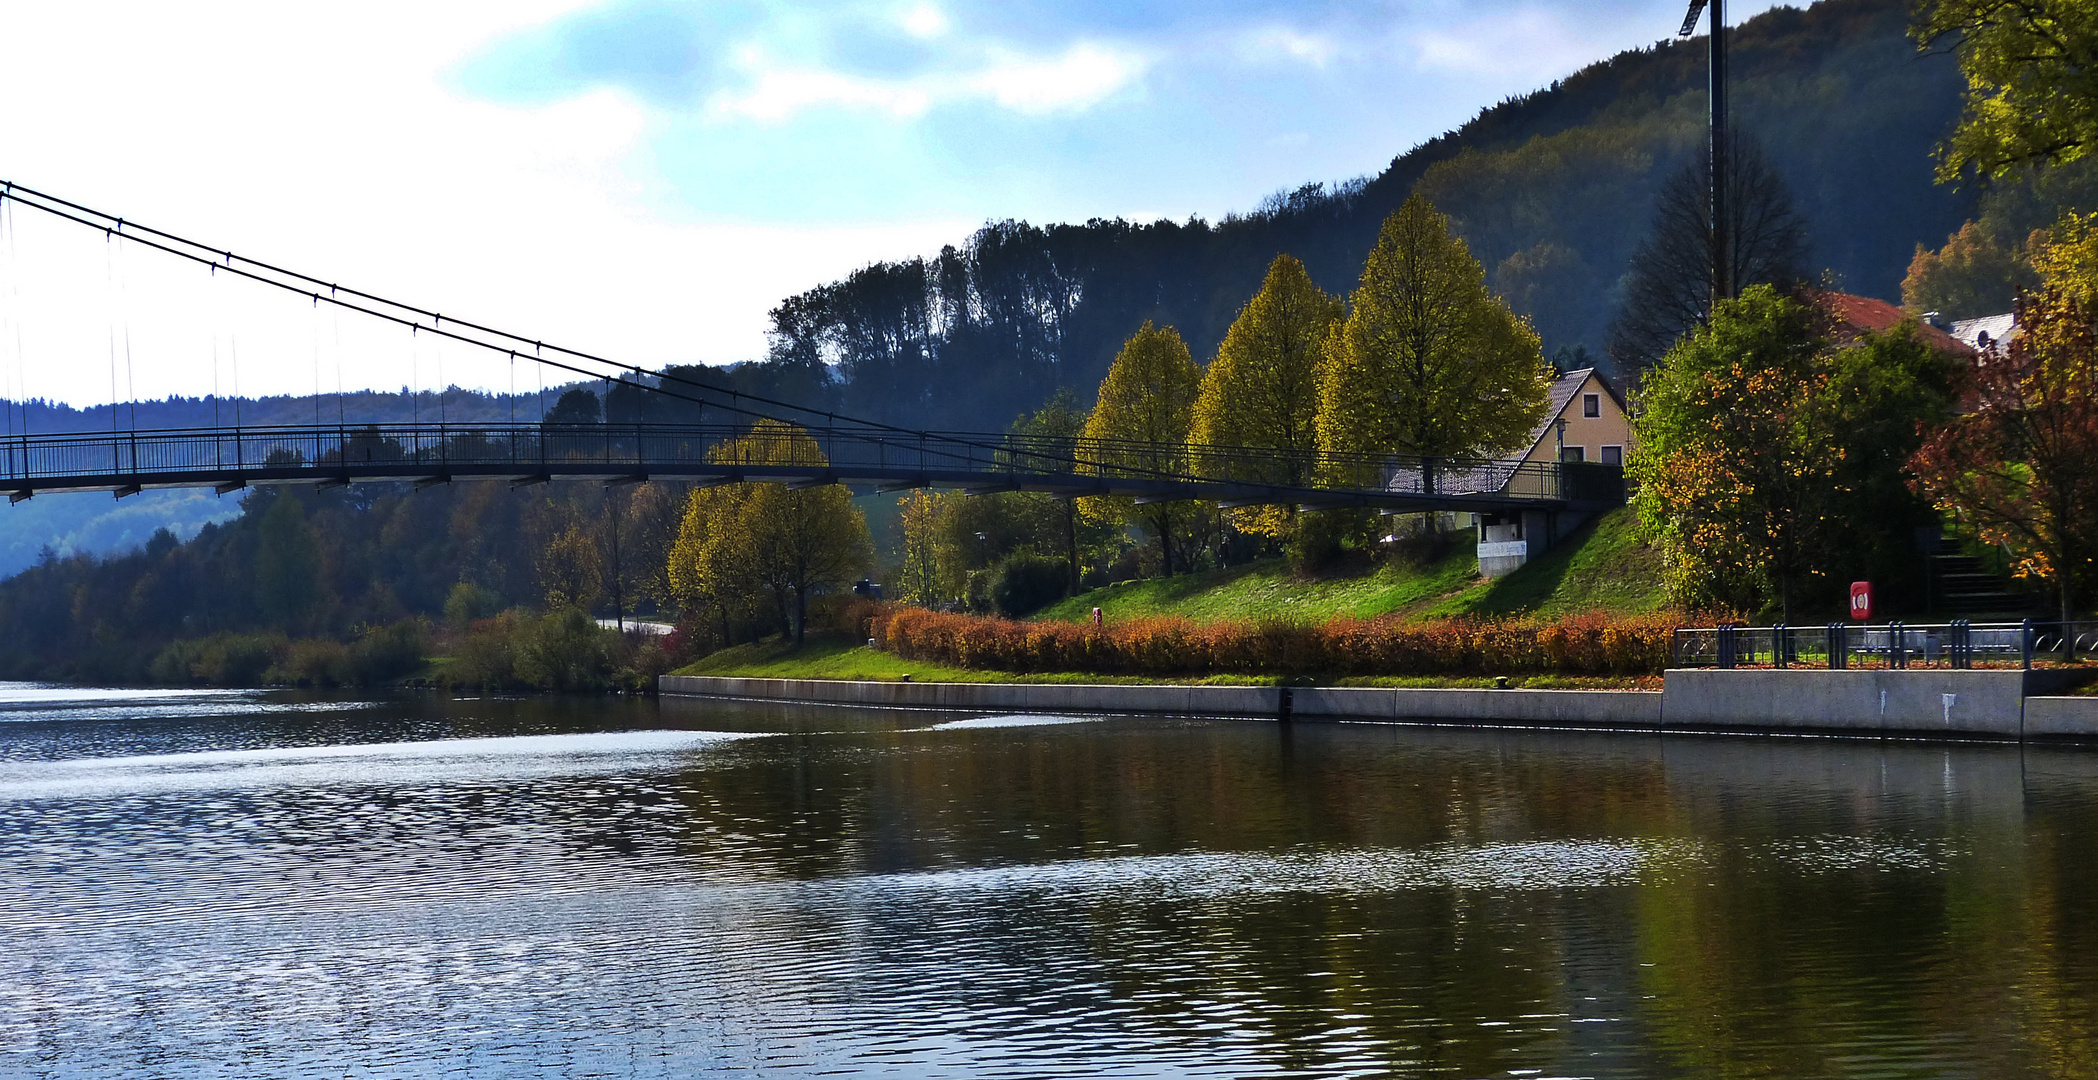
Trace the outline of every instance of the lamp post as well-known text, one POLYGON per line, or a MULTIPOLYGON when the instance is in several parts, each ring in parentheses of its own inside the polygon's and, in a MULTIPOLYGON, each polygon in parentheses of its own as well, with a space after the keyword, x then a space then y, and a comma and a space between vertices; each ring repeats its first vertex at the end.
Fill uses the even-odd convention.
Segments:
POLYGON ((1678 37, 1689 38, 1708 3, 1711 14, 1708 48, 1710 125, 1709 130, 1709 235, 1712 278, 1711 299, 1713 305, 1734 295, 1731 242, 1726 203, 1726 83, 1723 0, 1691 0, 1678 37))

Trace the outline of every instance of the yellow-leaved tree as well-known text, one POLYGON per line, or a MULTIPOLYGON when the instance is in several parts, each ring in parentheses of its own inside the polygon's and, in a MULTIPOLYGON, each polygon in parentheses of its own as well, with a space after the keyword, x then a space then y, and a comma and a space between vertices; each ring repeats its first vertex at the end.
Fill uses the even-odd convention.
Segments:
MULTIPOLYGON (((1278 451, 1270 460, 1224 454, 1195 460, 1196 471, 1219 478, 1299 486, 1310 482, 1305 467, 1316 448, 1317 370, 1325 339, 1345 313, 1340 301, 1317 287, 1299 260, 1286 254, 1273 259, 1262 286, 1230 326, 1213 362, 1205 369, 1193 410, 1191 443, 1278 451)), ((1243 531, 1278 537, 1290 536, 1296 520, 1293 506, 1250 507, 1233 511, 1234 524, 1243 531)))
POLYGON ((2031 264, 2028 249, 2045 245, 2046 233, 2035 233, 2024 247, 1999 245, 1977 222, 1969 221, 1935 253, 1918 244, 1901 287, 1906 311, 1915 317, 1934 311, 1946 319, 1966 319, 2008 312, 2017 294, 2036 285, 2040 277, 2031 264))
MULTIPOLYGON (((809 598, 815 591, 847 585, 872 562, 872 546, 863 515, 852 503, 848 490, 835 484, 797 490, 779 482, 754 482, 694 491, 673 553, 670 577, 685 602, 715 606, 724 616, 724 638, 729 618, 769 611, 797 641, 805 639, 809 598)), ((822 466, 828 463, 815 441, 799 426, 762 419, 744 436, 711 450, 708 459, 721 464, 822 466)))
POLYGON ((1547 387, 1540 340, 1533 328, 1486 288, 1482 266, 1449 230, 1447 218, 1416 193, 1385 221, 1351 300, 1349 314, 1329 338, 1319 370, 1318 447, 1329 453, 1447 458, 1502 453, 1522 446, 1545 410, 1547 387))
MULTIPOLYGON (((1100 386, 1098 403, 1085 422, 1078 444, 1081 458, 1111 467, 1184 475, 1187 469, 1186 449, 1201 372, 1176 329, 1146 323, 1126 341, 1100 386)), ((1162 568, 1167 575, 1187 565, 1185 541, 1209 510, 1191 501, 1161 502, 1138 505, 1133 498, 1100 496, 1086 499, 1082 510, 1097 521, 1141 524, 1159 539, 1162 568)))

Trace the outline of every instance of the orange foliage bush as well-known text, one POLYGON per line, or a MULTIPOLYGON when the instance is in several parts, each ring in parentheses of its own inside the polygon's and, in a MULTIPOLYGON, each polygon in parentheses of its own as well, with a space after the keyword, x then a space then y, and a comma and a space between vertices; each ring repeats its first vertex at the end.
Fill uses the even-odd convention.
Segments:
POLYGON ((1475 674, 1556 674, 1623 675, 1657 674, 1667 666, 1672 632, 1684 622, 1672 613, 1630 616, 1583 615, 1552 621, 1527 618, 1409 622, 1396 619, 1340 619, 1319 625, 1276 621, 1199 623, 1180 617, 1138 618, 1104 625, 1015 621, 866 602, 850 609, 851 629, 898 656, 957 667, 1026 672, 1076 672, 1152 676, 1217 674, 1361 676, 1475 674))

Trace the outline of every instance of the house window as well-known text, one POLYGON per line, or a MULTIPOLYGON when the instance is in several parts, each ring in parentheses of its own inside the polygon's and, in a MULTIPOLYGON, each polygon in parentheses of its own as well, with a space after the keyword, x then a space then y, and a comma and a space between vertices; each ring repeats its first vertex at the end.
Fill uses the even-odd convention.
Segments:
POLYGON ((1583 396, 1582 415, 1586 418, 1600 418, 1600 394, 1587 394, 1583 396))
POLYGON ((1623 446, 1611 445, 1600 447, 1600 463, 1604 465, 1622 467, 1623 463, 1623 446))
POLYGON ((1564 446, 1561 450, 1561 461, 1576 463, 1584 461, 1584 448, 1580 446, 1564 446))

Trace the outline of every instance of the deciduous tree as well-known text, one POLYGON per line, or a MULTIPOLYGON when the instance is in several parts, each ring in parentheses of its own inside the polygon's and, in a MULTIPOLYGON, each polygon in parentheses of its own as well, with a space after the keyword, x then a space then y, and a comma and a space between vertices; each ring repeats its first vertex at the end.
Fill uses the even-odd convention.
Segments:
POLYGON ((1918 244, 1902 285, 1904 308, 1910 314, 1919 317, 1933 310, 1948 319, 1966 319, 2007 312, 2018 293, 2037 284, 2039 275, 2033 268, 2024 248, 2001 246, 1975 222, 1969 221, 1935 253, 1918 244))
POLYGON ((1774 608, 1790 619, 1793 604, 1837 568, 1883 569, 1928 514, 1902 491, 1901 464, 1918 441, 1918 425, 1942 418, 1948 403, 1946 362, 1923 346, 1910 327, 1839 346, 1827 336, 1828 316, 1813 306, 1761 284, 1718 306, 1710 322, 1693 330, 1646 376, 1634 422, 1635 449, 1627 471, 1639 483, 1634 505, 1646 529, 1659 540, 1670 592, 1683 606, 1754 613, 1774 608))
MULTIPOLYGON (((1232 479, 1290 485, 1308 483, 1305 467, 1316 448, 1317 370, 1325 340, 1345 312, 1341 302, 1315 286, 1301 262, 1287 254, 1275 257, 1261 287, 1230 326, 1214 360, 1205 369, 1193 409, 1192 440, 1195 444, 1279 451, 1270 463, 1232 457, 1194 463, 1202 472, 1232 479)), ((1289 535, 1295 519, 1294 506, 1267 506, 1233 511, 1233 522, 1242 530, 1280 538, 1289 535)))
MULTIPOLYGON (((863 516, 844 487, 834 484, 795 490, 780 482, 733 485, 694 492, 674 551, 670 576, 684 596, 727 612, 751 610, 761 593, 798 642, 805 639, 809 599, 819 590, 844 586, 860 575, 871 562, 872 545, 863 516)), ((719 463, 820 466, 828 463, 818 444, 799 426, 761 419, 747 435, 712 450, 709 459, 719 463)))
POLYGON ((1633 503, 1646 529, 1659 539, 1670 593, 1684 607, 1754 612, 1788 604, 1794 585, 1813 567, 1831 506, 1816 494, 1830 490, 1839 458, 1835 449, 1814 438, 1806 421, 1810 401, 1826 384, 1814 360, 1827 343, 1815 311, 1767 286, 1753 286, 1735 300, 1721 302, 1709 322, 1692 330, 1646 377, 1633 427, 1636 447, 1627 470, 1639 485, 1633 503))
POLYGON ((1959 127, 1940 149, 1939 176, 1947 181, 1972 173, 1999 177, 2029 166, 2076 161, 2098 147, 2098 7, 2085 0, 1930 0, 1922 6, 1914 35, 1928 46, 1948 43, 1969 83, 1959 127))
POLYGON ((321 579, 322 564, 318 539, 307 517, 303 503, 297 494, 281 490, 258 495, 269 500, 269 508, 260 515, 254 569, 255 588, 263 612, 279 626, 294 631, 305 629, 323 601, 324 588, 321 579))
MULTIPOLYGON (((1716 238, 1710 226, 1710 162, 1702 154, 1667 180, 1658 197, 1651 233, 1634 255, 1607 347, 1611 357, 1625 373, 1637 373, 1660 359, 1683 335, 1706 318, 1711 306, 1716 238)), ((1729 140, 1727 187, 1729 250, 1732 280, 1738 292, 1758 283, 1790 288, 1806 278, 1806 225, 1795 209, 1787 185, 1753 141, 1737 135, 1729 140)))
MULTIPOLYGON (((1146 322, 1122 347, 1100 387, 1098 402, 1084 425, 1079 442, 1080 457, 1106 467, 1183 474, 1187 470, 1186 447, 1202 373, 1176 330, 1146 322)), ((1158 538, 1164 572, 1169 575, 1187 564, 1183 541, 1204 509, 1191 502, 1158 502, 1138 507, 1132 498, 1103 496, 1085 499, 1084 511, 1099 521, 1140 523, 1158 538)))
POLYGON ((551 609, 574 607, 588 611, 603 595, 605 566, 596 541, 578 520, 571 518, 541 552, 537 563, 547 606, 551 609))
POLYGON ((1486 289, 1481 265, 1449 231, 1447 219, 1416 194, 1385 221, 1351 300, 1349 315, 1330 335, 1318 370, 1319 406, 1315 425, 1318 448, 1331 453, 1452 457, 1507 451, 1523 443, 1544 411, 1546 387, 1540 341, 1533 329, 1486 289))
POLYGON ((896 588, 898 601, 930 608, 943 598, 938 547, 942 497, 930 491, 921 490, 908 493, 899 499, 899 524, 903 540, 903 559, 896 588))
POLYGON ((2010 549, 2017 574, 2048 580, 2055 588, 2064 621, 2098 577, 2098 426, 2098 343, 2094 343, 2090 308, 2059 289, 2023 298, 2016 310, 2023 333, 2004 350, 1992 350, 1965 372, 1964 394, 1975 407, 1939 426, 1911 462, 1919 490, 1974 530, 1982 541, 2010 549))

